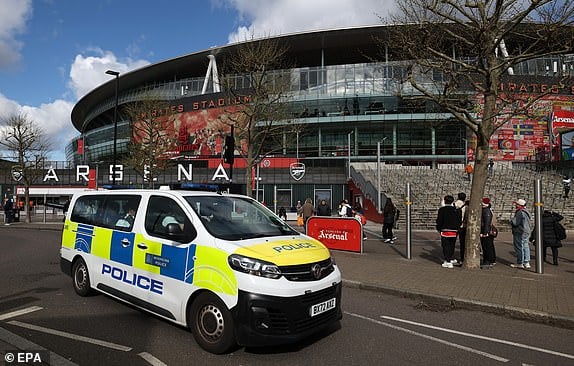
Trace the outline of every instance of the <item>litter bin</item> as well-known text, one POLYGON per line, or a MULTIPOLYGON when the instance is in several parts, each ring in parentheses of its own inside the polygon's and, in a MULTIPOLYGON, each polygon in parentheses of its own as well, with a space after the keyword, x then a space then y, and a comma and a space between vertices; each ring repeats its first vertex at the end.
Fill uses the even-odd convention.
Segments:
POLYGON ((20 210, 18 209, 13 211, 13 222, 19 222, 20 220, 20 210))

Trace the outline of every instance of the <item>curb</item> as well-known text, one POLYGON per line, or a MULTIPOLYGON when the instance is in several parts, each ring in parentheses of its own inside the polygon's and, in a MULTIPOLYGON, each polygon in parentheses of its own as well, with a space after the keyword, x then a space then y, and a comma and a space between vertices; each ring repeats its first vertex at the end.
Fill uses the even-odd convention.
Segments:
POLYGON ((530 321, 568 329, 574 329, 574 317, 555 315, 544 312, 537 311, 515 307, 489 303, 480 301, 463 299, 454 297, 430 294, 416 291, 412 291, 357 281, 342 279, 343 287, 354 288, 361 290, 380 292, 388 294, 444 306, 448 306, 454 308, 475 311, 480 311, 500 315, 507 316, 511 318, 530 321))

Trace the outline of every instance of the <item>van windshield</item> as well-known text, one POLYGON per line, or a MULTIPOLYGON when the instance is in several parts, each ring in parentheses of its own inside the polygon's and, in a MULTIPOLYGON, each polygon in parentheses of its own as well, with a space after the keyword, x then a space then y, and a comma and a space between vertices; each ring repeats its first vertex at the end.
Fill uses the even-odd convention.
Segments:
POLYGON ((293 229, 275 215, 268 209, 256 201, 246 197, 224 196, 189 196, 185 197, 186 200, 200 218, 203 224, 210 234, 218 238, 232 241, 262 237, 268 237, 282 235, 299 235, 299 232, 293 229))

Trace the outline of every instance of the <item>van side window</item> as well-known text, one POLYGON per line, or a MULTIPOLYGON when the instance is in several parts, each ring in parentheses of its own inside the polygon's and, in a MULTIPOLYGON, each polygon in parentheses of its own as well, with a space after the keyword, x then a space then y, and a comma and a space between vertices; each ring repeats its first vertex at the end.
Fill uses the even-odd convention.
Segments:
POLYGON ((175 201, 170 198, 161 196, 151 196, 148 203, 145 220, 145 229, 148 234, 158 237, 187 243, 193 240, 197 234, 189 219, 181 207, 175 201), (181 232, 177 239, 169 235, 169 224, 177 224, 181 232))
POLYGON ((101 218, 101 226, 113 229, 125 231, 131 231, 135 220, 135 215, 137 212, 141 199, 141 195, 110 195, 107 196, 101 218))
POLYGON ((99 195, 86 195, 78 198, 76 201, 72 211, 71 218, 72 221, 84 224, 93 225, 98 225, 98 213, 102 211, 103 203, 104 205, 105 196, 99 195))

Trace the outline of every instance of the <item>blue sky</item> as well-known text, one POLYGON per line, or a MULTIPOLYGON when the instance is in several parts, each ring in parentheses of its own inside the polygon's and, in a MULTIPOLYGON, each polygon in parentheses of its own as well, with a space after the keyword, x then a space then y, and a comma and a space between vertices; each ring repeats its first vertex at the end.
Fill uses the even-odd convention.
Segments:
POLYGON ((380 24, 379 16, 386 16, 393 6, 393 0, 231 0, 167 0, 163 1, 141 0, 0 0, 0 120, 16 114, 24 113, 42 127, 47 137, 55 142, 51 159, 65 161, 64 146, 79 133, 71 126, 70 113, 75 103, 85 94, 110 78, 104 71, 111 69, 123 72, 182 55, 251 38, 251 34, 261 36, 293 33, 301 31, 365 25, 380 24))

